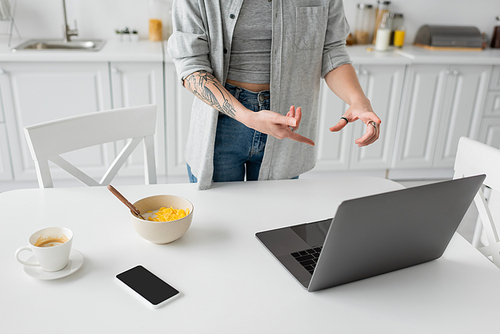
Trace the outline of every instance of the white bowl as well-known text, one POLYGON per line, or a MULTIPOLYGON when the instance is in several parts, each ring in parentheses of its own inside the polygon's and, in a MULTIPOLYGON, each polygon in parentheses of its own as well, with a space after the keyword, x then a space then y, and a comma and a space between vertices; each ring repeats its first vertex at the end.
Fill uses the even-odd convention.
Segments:
POLYGON ((140 236, 149 241, 156 244, 165 244, 173 242, 182 236, 188 229, 190 227, 193 216, 194 207, 192 203, 186 199, 175 195, 156 195, 139 200, 133 204, 142 214, 159 209, 162 207, 178 209, 189 209, 189 213, 186 217, 172 221, 166 222, 156 222, 142 219, 137 217, 131 213, 131 217, 134 229, 140 236))

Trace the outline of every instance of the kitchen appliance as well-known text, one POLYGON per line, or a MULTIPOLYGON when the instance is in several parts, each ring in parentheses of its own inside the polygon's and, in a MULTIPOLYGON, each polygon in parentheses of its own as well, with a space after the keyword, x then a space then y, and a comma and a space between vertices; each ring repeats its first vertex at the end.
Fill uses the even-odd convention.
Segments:
POLYGON ((467 51, 481 51, 482 39, 481 33, 477 27, 469 26, 452 26, 430 25, 424 25, 419 28, 414 41, 414 46, 422 47, 431 50, 444 50, 467 51))

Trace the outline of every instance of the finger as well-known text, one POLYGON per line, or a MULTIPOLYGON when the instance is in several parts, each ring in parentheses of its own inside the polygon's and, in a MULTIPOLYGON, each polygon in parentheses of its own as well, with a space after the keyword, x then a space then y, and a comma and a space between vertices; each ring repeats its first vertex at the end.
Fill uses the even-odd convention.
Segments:
POLYGON ((298 126, 300 122, 302 117, 301 107, 297 107, 295 111, 295 115, 294 116, 297 121, 298 126))
POLYGON ((290 108, 286 116, 291 117, 295 117, 295 106, 290 106, 290 108))
POLYGON ((380 129, 380 125, 377 125, 377 128, 370 124, 368 124, 367 127, 365 134, 360 138, 358 138, 355 142, 359 147, 366 146, 371 144, 376 141, 379 137, 380 129))
POLYGON ((296 127, 297 125, 297 120, 293 117, 285 116, 277 114, 276 114, 274 119, 274 123, 283 125, 291 127, 296 127))
POLYGON ((315 146, 315 142, 310 139, 290 130, 289 132, 290 132, 287 136, 287 138, 294 140, 298 142, 304 143, 313 146, 315 146))
POLYGON ((344 119, 340 119, 336 125, 332 127, 331 127, 328 129, 332 132, 336 132, 339 131, 345 127, 348 123, 344 119))

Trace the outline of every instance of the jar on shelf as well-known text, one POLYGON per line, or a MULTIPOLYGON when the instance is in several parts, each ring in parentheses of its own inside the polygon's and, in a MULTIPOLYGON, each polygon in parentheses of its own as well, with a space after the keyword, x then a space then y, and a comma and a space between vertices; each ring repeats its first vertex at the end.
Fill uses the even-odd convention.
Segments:
POLYGON ((375 15, 374 7, 370 4, 358 3, 357 9, 354 34, 355 44, 370 44, 373 36, 373 30, 375 15))
POLYGON ((375 17, 374 34, 372 44, 376 44, 377 31, 381 23, 384 14, 389 13, 389 5, 392 3, 389 1, 384 1, 378 0, 378 6, 376 10, 375 17))
POLYGON ((393 13, 391 12, 389 16, 390 17, 391 25, 392 28, 390 41, 389 45, 393 45, 396 47, 400 48, 403 46, 404 42, 405 31, 404 22, 404 15, 401 13, 393 13))

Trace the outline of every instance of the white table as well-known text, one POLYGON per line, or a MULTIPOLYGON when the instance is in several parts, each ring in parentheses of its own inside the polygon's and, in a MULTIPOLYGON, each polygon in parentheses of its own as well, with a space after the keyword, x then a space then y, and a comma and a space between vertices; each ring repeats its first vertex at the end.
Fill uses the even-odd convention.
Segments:
POLYGON ((131 201, 155 194, 176 194, 190 199, 195 207, 192 226, 182 238, 169 245, 154 245, 139 237, 132 228, 127 208, 104 187, 17 190, 0 194, 0 225, 2 233, 0 245, 1 282, 0 287, 0 333, 48 333, 50 328, 56 332, 81 333, 309 333, 472 333, 490 329, 490 333, 498 331, 500 288, 500 271, 460 236, 456 234, 443 257, 435 261, 392 273, 313 293, 306 292, 281 266, 255 238, 254 232, 333 216, 341 200, 402 188, 399 184, 387 180, 367 177, 339 178, 216 184, 211 190, 199 191, 194 184, 171 184, 148 186, 121 186, 118 190, 131 201), (86 258, 83 267, 72 276, 52 281, 41 281, 26 275, 13 256, 17 247, 25 245, 30 234, 40 228, 51 225, 68 227, 75 232, 74 248, 82 252, 86 258), (124 290, 115 278, 116 274, 138 264, 143 265, 183 292, 183 296, 158 309, 149 308, 124 290))

